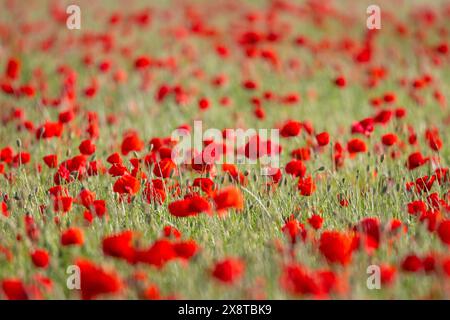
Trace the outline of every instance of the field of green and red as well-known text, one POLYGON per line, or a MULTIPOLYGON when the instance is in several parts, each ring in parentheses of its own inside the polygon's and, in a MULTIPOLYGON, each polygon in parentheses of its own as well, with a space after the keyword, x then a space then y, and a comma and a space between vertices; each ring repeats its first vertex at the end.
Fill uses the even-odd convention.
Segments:
POLYGON ((381 28, 370 30, 367 25, 369 0, 272 0, 72 1, 4 0, 0 4, 0 299, 450 299, 450 105, 450 1, 377 0, 381 13, 381 28), (200 144, 185 151, 186 161, 174 161, 179 139, 173 132, 194 133, 194 121, 201 121, 203 132, 214 128, 222 137, 200 136, 200 144), (252 135, 244 145, 236 144, 236 130, 278 130, 279 137, 252 135), (219 157, 232 152, 244 161, 222 162, 219 157), (65 12, 70 4, 78 5, 80 15, 65 12), (269 168, 264 160, 272 156, 280 160, 269 168), (80 29, 67 27, 79 17, 80 29), (213 147, 212 157, 206 157, 207 147, 213 147), (252 143, 258 152, 249 155, 252 143))

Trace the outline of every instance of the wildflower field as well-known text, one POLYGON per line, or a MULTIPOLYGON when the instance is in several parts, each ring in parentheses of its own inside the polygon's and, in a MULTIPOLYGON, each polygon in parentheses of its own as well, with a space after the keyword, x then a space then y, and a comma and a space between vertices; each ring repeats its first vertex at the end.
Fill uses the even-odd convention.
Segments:
POLYGON ((448 105, 450 78, 450 1, 275 0, 39 1, 1 0, 0 6, 0 299, 450 299, 450 110, 448 105))

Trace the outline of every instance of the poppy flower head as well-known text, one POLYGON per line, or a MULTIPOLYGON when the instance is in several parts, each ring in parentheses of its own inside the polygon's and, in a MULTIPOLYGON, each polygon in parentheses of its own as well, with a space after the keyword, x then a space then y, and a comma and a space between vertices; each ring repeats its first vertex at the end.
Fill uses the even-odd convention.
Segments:
POLYGON ((48 252, 42 249, 37 249, 31 253, 31 255, 32 261, 35 266, 39 268, 46 268, 48 265, 50 261, 50 258, 48 252))
POLYGON ((61 245, 65 246, 69 246, 73 245, 74 246, 79 245, 83 245, 84 241, 84 235, 81 229, 73 227, 69 228, 64 231, 63 232, 61 236, 61 245))
POLYGON ((122 155, 128 155, 130 152, 135 151, 140 151, 143 149, 144 145, 143 141, 139 138, 138 134, 134 132, 130 132, 129 134, 125 135, 125 136, 122 142, 121 149, 122 155))
POLYGON ((216 195, 213 198, 216 210, 221 211, 233 208, 237 210, 242 210, 244 206, 244 199, 242 194, 240 190, 233 186, 229 186, 217 191, 216 195))
POLYGON ((90 261, 85 259, 80 259, 75 263, 79 267, 80 273, 80 287, 81 295, 82 299, 87 300, 94 299, 101 295, 108 294, 112 294, 119 293, 123 286, 121 281, 115 273, 110 271, 107 271, 101 267, 96 265, 90 261))
POLYGON ((139 180, 132 176, 133 175, 125 174, 116 181, 113 186, 113 191, 118 193, 121 194, 127 194, 132 195, 136 194, 139 190, 140 188, 140 184, 139 180))
POLYGON ((356 138, 351 140, 347 143, 347 149, 350 154, 362 153, 367 151, 367 147, 364 141, 360 139, 356 138))
POLYGON ((243 277, 245 269, 245 265, 242 260, 235 258, 227 258, 220 261, 215 264, 213 268, 212 275, 213 277, 222 283, 231 285, 237 282, 243 277))
POLYGON ((347 265, 351 261, 352 257, 353 249, 353 241, 352 237, 348 234, 337 231, 326 231, 322 233, 320 239, 319 250, 329 263, 335 263, 343 265, 347 265))

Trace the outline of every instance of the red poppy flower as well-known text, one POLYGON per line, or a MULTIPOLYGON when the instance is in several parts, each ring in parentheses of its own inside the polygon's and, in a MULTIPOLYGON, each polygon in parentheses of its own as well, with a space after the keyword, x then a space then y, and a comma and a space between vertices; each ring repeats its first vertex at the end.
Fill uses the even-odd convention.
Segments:
POLYGON ((448 257, 444 259, 442 263, 442 268, 444 272, 445 275, 450 278, 450 257, 448 257))
POLYGON ((58 160, 56 155, 52 154, 51 154, 43 157, 43 160, 46 165, 50 168, 56 168, 58 164, 58 160))
POLYGON ((338 200, 340 205, 343 207, 348 207, 349 203, 349 202, 344 195, 340 194, 337 195, 337 200, 338 200))
POLYGON ((46 122, 36 130, 36 138, 39 139, 48 139, 54 137, 59 137, 61 136, 63 131, 63 127, 61 123, 59 122, 46 122))
POLYGON ((312 227, 316 230, 320 229, 322 226, 323 222, 323 218, 320 216, 316 214, 313 214, 308 220, 308 222, 311 226, 312 227))
POLYGON ((134 249, 131 242, 133 235, 132 231, 125 231, 120 233, 105 237, 102 242, 102 248, 104 254, 110 256, 123 259, 131 263, 134 261, 134 249))
POLYGON ((151 58, 148 56, 139 56, 135 61, 134 65, 136 69, 141 70, 147 68, 151 65, 151 58))
POLYGON ((166 198, 166 187, 163 181, 159 179, 154 179, 151 181, 146 183, 144 191, 144 196, 147 202, 149 203, 153 203, 155 202, 160 204, 164 202, 166 198))
MULTIPOLYGON (((434 175, 430 176, 424 176, 417 179, 416 180, 415 182, 416 190, 419 194, 420 193, 425 191, 426 192, 430 191, 436 179, 436 176, 434 175)), ((437 196, 437 194, 434 195, 437 196)))
POLYGON ((337 86, 342 88, 346 86, 346 79, 342 76, 338 76, 340 77, 337 77, 334 81, 336 85, 337 86))
POLYGON ((426 212, 427 208, 427 206, 425 202, 420 200, 418 200, 407 204, 408 212, 408 213, 413 215, 422 214, 426 212))
POLYGON ((381 233, 381 228, 379 219, 375 217, 369 217, 362 220, 361 221, 358 229, 364 237, 363 238, 366 250, 370 252, 379 248, 381 233))
POLYGON ((320 240, 320 244, 319 248, 321 252, 329 263, 338 263, 343 265, 347 265, 351 261, 353 249, 353 240, 351 236, 347 234, 336 231, 326 231, 321 234, 320 240))
POLYGON ((302 126, 300 122, 292 120, 288 120, 283 126, 280 131, 280 135, 283 137, 291 137, 298 136, 300 133, 302 126))
POLYGON ((367 118, 353 124, 351 130, 351 131, 353 134, 357 133, 367 135, 365 136, 370 136, 374 129, 374 120, 371 118, 367 118))
POLYGON ((209 108, 210 106, 210 101, 206 98, 201 98, 198 102, 199 109, 201 110, 205 110, 209 108))
POLYGON ((396 135, 392 133, 389 133, 382 136, 382 141, 383 145, 387 146, 391 146, 395 144, 396 143, 398 139, 396 135))
POLYGON ((53 199, 53 208, 55 212, 63 212, 65 213, 70 211, 72 207, 73 199, 72 197, 68 196, 58 196, 53 199))
POLYGON ((354 154, 367 151, 367 147, 364 141, 360 139, 356 138, 351 140, 347 143, 347 150, 350 152, 348 153, 354 154))
POLYGON ((225 173, 226 172, 232 177, 234 181, 245 186, 247 184, 248 180, 246 176, 241 172, 239 172, 238 168, 233 164, 224 164, 222 165, 222 169, 225 173))
POLYGON ((4 148, 0 151, 0 161, 2 161, 6 163, 11 163, 13 159, 14 150, 10 147, 8 146, 4 148))
POLYGON ((34 250, 31 254, 32 261, 35 266, 41 268, 46 268, 48 265, 50 260, 49 255, 47 251, 40 249, 34 250))
POLYGON ((81 229, 73 227, 71 227, 64 231, 63 232, 61 236, 61 243, 63 246, 76 245, 82 245, 84 242, 84 235, 81 229))
POLYGON ((437 229, 437 232, 439 237, 443 243, 450 246, 450 220, 442 220, 437 229))
POLYGON ((211 208, 209 202, 205 199, 199 196, 194 195, 194 196, 186 198, 182 200, 175 201, 169 204, 169 211, 173 216, 180 217, 184 217, 193 216, 203 212, 210 212, 211 208))
POLYGON ((143 250, 135 250, 135 261, 155 266, 155 267, 162 268, 165 264, 171 260, 176 258, 177 254, 172 243, 166 239, 162 239, 154 242, 154 243, 149 249, 143 250))
POLYGON ((386 285, 392 284, 394 282, 397 270, 396 269, 394 266, 386 265, 387 264, 383 264, 379 266, 381 267, 380 268, 381 284, 386 285))
POLYGON ((239 259, 235 258, 227 258, 216 263, 214 267, 212 272, 212 276, 216 279, 225 284, 232 284, 236 283, 240 279, 241 279, 243 275, 245 270, 245 266, 243 262, 239 259))
POLYGON ((118 154, 117 152, 112 154, 107 158, 107 162, 113 165, 116 164, 122 164, 122 159, 119 153, 118 154))
POLYGON ((434 232, 436 229, 438 222, 440 219, 441 214, 439 210, 436 210, 432 209, 430 210, 425 211, 427 212, 422 213, 419 219, 420 222, 425 223, 429 232, 434 232))
POLYGON ((114 177, 120 177, 124 175, 125 173, 129 173, 127 167, 120 163, 114 163, 108 171, 109 174, 114 177))
POLYGON ((86 155, 91 155, 94 153, 95 153, 96 148, 95 144, 93 144, 91 140, 83 140, 79 146, 79 150, 81 154, 86 155))
POLYGON ((13 157, 13 162, 14 166, 18 166, 23 165, 29 163, 31 159, 31 155, 27 152, 19 152, 18 154, 13 157))
POLYGON ((173 244, 173 248, 177 256, 177 257, 188 260, 197 254, 199 250, 199 248, 197 244, 194 240, 189 240, 187 241, 182 241, 174 243, 173 244))
POLYGON ((280 279, 281 286, 288 292, 295 295, 319 295, 323 292, 320 283, 316 277, 302 266, 298 264, 291 264, 283 268, 283 272, 280 279))
POLYGON ((404 258, 404 259, 401 264, 402 269, 403 271, 412 272, 416 272, 421 270, 423 266, 422 264, 422 260, 416 255, 412 254, 404 258))
POLYGON ((302 178, 305 176, 306 172, 306 167, 302 161, 294 159, 292 160, 286 164, 285 170, 286 172, 287 173, 294 176, 294 177, 298 177, 302 178))
POLYGON ((9 217, 10 213, 9 213, 7 204, 4 202, 6 201, 2 201, 1 204, 1 212, 3 216, 8 217, 9 217))
POLYGON ((209 178, 195 178, 193 182, 193 186, 198 187, 209 196, 212 196, 216 188, 214 181, 209 178))
POLYGON ((296 149, 291 152, 291 156, 296 159, 300 160, 305 161, 309 160, 311 156, 311 150, 307 147, 302 148, 296 149))
POLYGON ((82 189, 84 190, 81 190, 77 198, 77 201, 81 203, 84 206, 89 209, 91 205, 92 205, 94 201, 96 196, 95 193, 87 189, 82 189))
POLYGON ((299 178, 298 183, 298 190, 300 190, 300 194, 304 196, 309 196, 313 194, 316 190, 316 185, 312 177, 310 175, 309 177, 303 178, 299 178))
POLYGON ((436 256, 432 253, 430 253, 422 259, 422 262, 423 268, 426 273, 430 273, 435 271, 436 269, 436 256))
POLYGON ((392 119, 393 113, 391 110, 381 110, 374 116, 373 121, 376 123, 385 125, 386 124, 392 119))
POLYGON ((8 61, 5 72, 6 77, 7 77, 12 80, 14 80, 18 78, 20 74, 21 64, 20 60, 16 58, 10 58, 8 61))
POLYGON ((1 285, 2 289, 8 300, 28 300, 29 296, 23 283, 20 279, 15 279, 9 278, 11 279, 4 279, 1 283, 1 285))
POLYGON ((158 162, 153 169, 153 173, 156 177, 163 178, 169 178, 172 174, 176 173, 177 166, 176 165, 171 159, 165 158, 158 162))
POLYGON ((297 220, 292 216, 285 223, 282 228, 282 232, 289 238, 292 244, 295 244, 300 239, 304 241, 307 237, 307 233, 304 225, 297 220))
POLYGON ((434 172, 440 186, 447 182, 450 182, 450 179, 449 168, 437 168, 434 172))
POLYGON ((440 151, 438 150, 442 149, 443 143, 441 137, 440 137, 438 129, 434 128, 430 129, 427 129, 425 133, 425 137, 427 141, 430 148, 435 151, 440 151))
POLYGON ((68 111, 63 111, 59 113, 58 119, 60 123, 68 123, 74 119, 75 117, 75 112, 72 110, 66 110, 68 111))
POLYGON ((122 282, 115 273, 106 271, 102 268, 96 265, 89 260, 85 260, 79 259, 76 263, 80 270, 80 283, 81 295, 82 299, 87 300, 93 299, 100 295, 106 294, 119 293, 122 287, 122 282))
POLYGON ((424 158, 422 154, 420 152, 417 152, 410 154, 407 161, 407 167, 409 170, 413 170, 425 164, 429 159, 428 157, 424 158))
POLYGON ((144 145, 143 141, 141 141, 137 134, 138 133, 132 132, 125 136, 122 142, 121 149, 122 154, 125 155, 133 151, 140 151, 143 149, 144 145))
POLYGON ((234 208, 238 210, 242 210, 244 206, 244 199, 242 194, 240 190, 233 186, 229 186, 219 190, 213 198, 215 205, 216 211, 221 211, 226 210, 230 208, 234 208))
POLYGON ((127 194, 132 195, 136 194, 139 190, 140 188, 140 184, 139 180, 132 176, 128 174, 126 174, 121 177, 115 182, 113 187, 113 191, 116 192, 120 194, 127 194))
POLYGON ((328 145, 330 138, 328 132, 323 132, 316 135, 316 138, 318 145, 323 147, 324 146, 328 145))

